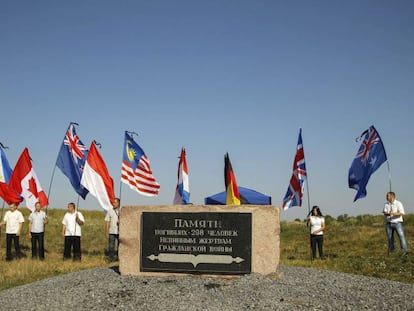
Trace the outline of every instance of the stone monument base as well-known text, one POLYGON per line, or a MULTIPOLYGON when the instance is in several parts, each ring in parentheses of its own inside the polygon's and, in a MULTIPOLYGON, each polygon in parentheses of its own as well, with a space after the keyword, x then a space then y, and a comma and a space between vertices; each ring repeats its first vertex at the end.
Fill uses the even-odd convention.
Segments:
MULTIPOLYGON (((185 216, 189 213, 203 213, 213 213, 218 216, 222 213, 238 213, 249 216, 251 220, 251 235, 248 240, 250 244, 246 246, 251 254, 251 258, 248 258, 251 272, 267 275, 276 272, 279 264, 280 250, 280 227, 279 208, 268 205, 247 205, 235 206, 213 205, 177 205, 175 206, 125 206, 121 208, 120 224, 119 266, 120 274, 125 275, 158 276, 173 275, 180 276, 194 274, 183 271, 179 273, 162 271, 143 271, 143 261, 148 257, 141 257, 144 246, 141 236, 143 232, 143 215, 158 213, 172 213, 185 216)), ((170 251, 171 245, 155 245, 159 240, 170 241, 183 240, 167 238, 161 235, 171 233, 184 234, 192 232, 207 234, 224 234, 231 231, 218 230, 212 231, 207 228, 205 224, 216 225, 213 221, 183 221, 179 219, 176 224, 189 230, 152 230, 157 234, 155 242, 148 246, 153 247, 161 253, 170 251)), ((241 227, 238 231, 234 230, 233 235, 248 234, 241 227)), ((231 239, 212 239, 210 235, 208 241, 226 241, 231 244, 231 239)), ((189 256, 193 258, 199 255, 172 254, 175 256, 189 256)), ((200 267, 199 262, 193 263, 188 266, 192 267, 200 267)), ((183 245, 180 250, 188 248, 187 244, 183 245)), ((164 253, 165 257, 171 258, 171 254, 164 253)), ((155 258, 162 257, 155 254, 150 254, 155 258)), ((217 274, 204 272, 196 274, 217 274)), ((231 270, 227 275, 232 275, 231 270)), ((234 217, 236 223, 238 217, 234 217)), ((219 255, 218 257, 230 257, 219 255)), ((209 256, 199 256, 204 258, 209 256)))

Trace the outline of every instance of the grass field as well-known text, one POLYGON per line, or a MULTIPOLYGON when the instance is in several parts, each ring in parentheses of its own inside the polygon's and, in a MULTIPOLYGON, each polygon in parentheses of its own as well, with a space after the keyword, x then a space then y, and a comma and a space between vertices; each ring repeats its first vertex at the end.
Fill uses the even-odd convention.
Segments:
MULTIPOLYGON (((409 251, 405 256, 398 251, 388 256, 386 238, 382 216, 363 215, 355 217, 344 215, 334 218, 327 216, 326 221, 327 227, 325 232, 324 245, 326 260, 310 260, 309 231, 303 221, 281 222, 280 264, 286 265, 324 269, 376 277, 414 284, 414 258, 412 249, 414 245, 414 214, 404 216, 404 225, 409 251)), ((31 260, 30 240, 27 235, 29 209, 21 209, 25 218, 25 222, 20 240, 25 258, 9 262, 5 262, 5 227, 1 226, 0 245, 0 290, 32 282, 61 274, 91 268, 108 266, 105 255, 107 244, 104 234, 104 211, 81 211, 85 217, 85 224, 82 228, 82 262, 63 261, 63 239, 61 235, 61 223, 66 209, 48 209, 49 223, 46 227, 45 236, 45 261, 31 260)), ((396 245, 400 246, 396 238, 396 245)))

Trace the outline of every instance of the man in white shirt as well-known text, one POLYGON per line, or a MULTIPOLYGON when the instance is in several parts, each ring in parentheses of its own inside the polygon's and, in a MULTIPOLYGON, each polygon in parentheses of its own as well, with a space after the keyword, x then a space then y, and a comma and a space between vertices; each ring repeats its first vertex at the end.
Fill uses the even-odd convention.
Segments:
POLYGON ((22 213, 17 209, 18 207, 16 203, 10 203, 10 210, 6 212, 3 220, 0 225, 6 225, 6 260, 9 261, 13 259, 11 252, 11 246, 13 241, 15 249, 15 254, 16 258, 20 259, 22 257, 21 250, 19 242, 19 239, 24 221, 22 213))
POLYGON ((44 258, 44 226, 48 223, 48 219, 46 213, 40 209, 42 208, 40 202, 35 202, 35 209, 29 216, 29 226, 28 235, 30 239, 31 237, 32 257, 33 259, 37 257, 41 260, 45 259, 44 258))
POLYGON ((386 231, 388 240, 389 252, 393 252, 395 250, 394 239, 394 232, 397 232, 400 242, 401 251, 406 253, 407 249, 407 245, 402 224, 403 222, 404 209, 403 204, 399 201, 395 199, 395 192, 388 192, 386 196, 387 203, 385 205, 383 211, 386 221, 386 231))
POLYGON ((64 259, 68 259, 72 258, 71 254, 73 248, 73 260, 81 261, 81 227, 85 221, 83 216, 80 211, 79 213, 76 209, 75 203, 68 203, 68 210, 64 217, 62 221, 62 235, 64 239, 64 259))
POLYGON ((113 208, 107 211, 105 218, 106 226, 105 225, 106 231, 105 229, 106 238, 108 241, 108 262, 112 262, 115 261, 115 240, 117 243, 117 250, 118 252, 119 240, 119 222, 120 202, 120 198, 115 198, 113 202, 113 208))

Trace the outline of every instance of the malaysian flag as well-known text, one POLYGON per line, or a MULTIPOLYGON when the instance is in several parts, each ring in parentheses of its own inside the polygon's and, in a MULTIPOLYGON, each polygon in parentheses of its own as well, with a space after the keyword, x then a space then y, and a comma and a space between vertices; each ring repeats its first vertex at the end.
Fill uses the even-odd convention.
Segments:
POLYGON ((302 199, 304 188, 304 183, 306 179, 306 169, 304 153, 301 134, 302 130, 300 128, 299 134, 296 153, 293 165, 293 171, 289 186, 283 200, 282 210, 286 210, 291 207, 297 206, 302 207, 302 199))
POLYGON ((87 147, 83 144, 79 137, 76 133, 75 128, 75 123, 70 123, 61 146, 56 163, 64 175, 66 175, 70 181, 75 191, 84 199, 89 191, 84 187, 80 183, 88 151, 87 147))
POLYGON ((370 126, 370 128, 363 132, 360 137, 364 136, 361 144, 349 170, 348 181, 349 187, 358 191, 354 199, 354 202, 359 199, 364 197, 367 195, 366 186, 370 177, 387 159, 386 152, 380 137, 374 126, 370 126))
POLYGON ((184 204, 189 204, 189 200, 190 194, 189 189, 189 185, 188 170, 186 158, 186 153, 184 148, 182 148, 179 162, 178 167, 178 178, 175 195, 173 203, 176 205, 184 204))
POLYGON ((125 138, 121 171, 121 181, 126 184, 132 189, 145 196, 154 196, 158 195, 160 187, 152 174, 149 160, 142 149, 125 130, 125 138))

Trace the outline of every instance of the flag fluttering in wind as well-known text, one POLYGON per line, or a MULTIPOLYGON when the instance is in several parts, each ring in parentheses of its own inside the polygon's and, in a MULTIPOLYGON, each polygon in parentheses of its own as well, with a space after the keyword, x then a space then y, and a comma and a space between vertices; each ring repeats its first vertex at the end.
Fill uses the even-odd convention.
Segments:
POLYGON ((88 151, 87 147, 83 144, 76 132, 74 123, 71 123, 68 128, 61 146, 56 163, 64 175, 66 175, 70 181, 75 191, 84 199, 89 191, 85 188, 80 183, 88 151))
POLYGON ((121 170, 121 181, 126 184, 132 189, 145 196, 156 196, 159 192, 160 186, 154 177, 150 166, 150 162, 143 150, 126 131, 125 136, 122 165, 121 170))
POLYGON ((112 207, 112 203, 115 197, 114 192, 114 185, 113 180, 109 173, 105 163, 102 157, 99 153, 96 147, 94 142, 92 142, 86 159, 85 165, 81 179, 81 185, 87 189, 97 199, 103 209, 108 210, 112 207))
POLYGON ((0 149, 0 196, 5 202, 9 204, 13 202, 16 203, 20 203, 23 199, 17 194, 12 191, 9 190, 8 185, 12 171, 12 170, 7 159, 4 151, 1 144, 0 149))
POLYGON ((18 160, 10 177, 9 186, 9 190, 21 195, 25 199, 27 207, 33 212, 35 208, 35 203, 39 201, 42 207, 48 206, 48 199, 39 182, 35 172, 33 169, 30 156, 27 148, 25 148, 18 160))
POLYGON ((178 180, 174 199, 173 203, 177 205, 184 204, 184 205, 189 203, 190 192, 189 191, 189 183, 188 170, 186 158, 186 153, 184 148, 182 148, 179 162, 178 167, 178 180))
POLYGON ((359 199, 363 198, 367 195, 366 186, 370 177, 387 159, 386 152, 380 137, 374 126, 371 126, 361 134, 360 138, 364 137, 349 170, 348 181, 349 188, 357 190, 354 202, 359 199))
POLYGON ((226 152, 224 162, 225 160, 224 175, 225 179, 226 195, 226 205, 239 205, 241 204, 241 200, 236 180, 229 157, 228 152, 227 154, 226 152))
POLYGON ((295 158, 293 164, 293 171, 287 191, 283 199, 282 209, 286 210, 291 207, 297 206, 302 207, 302 200, 304 189, 304 183, 307 177, 303 145, 302 140, 302 129, 300 129, 299 134, 296 152, 295 158))

